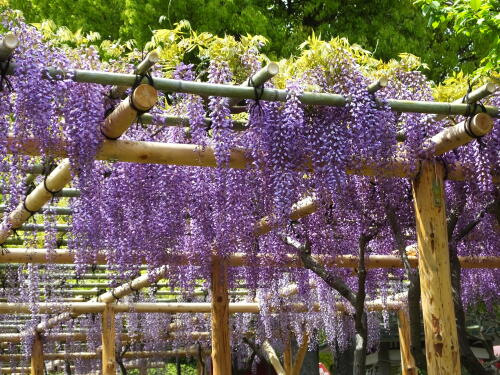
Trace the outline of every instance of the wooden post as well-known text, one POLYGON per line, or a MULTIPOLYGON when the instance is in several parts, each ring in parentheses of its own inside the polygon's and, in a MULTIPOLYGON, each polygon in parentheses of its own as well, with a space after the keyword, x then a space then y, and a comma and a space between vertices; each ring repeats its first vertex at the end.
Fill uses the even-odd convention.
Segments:
POLYGON ((293 365, 292 358, 291 337, 289 337, 287 342, 285 343, 285 347, 283 355, 284 368, 286 375, 291 375, 293 365))
POLYGON ((40 334, 36 333, 34 337, 34 340, 32 348, 31 363, 31 372, 30 370, 31 375, 44 375, 44 365, 43 346, 40 334))
POLYGON ((417 370, 415 365, 415 361, 411 353, 411 347, 410 332, 408 314, 407 310, 401 308, 398 312, 398 321, 399 339, 400 345, 401 361, 402 375, 417 375, 417 370))
POLYGON ((416 220, 417 238, 419 257, 419 267, 424 325, 427 366, 429 375, 452 375, 459 374, 461 370, 457 332, 451 286, 451 279, 445 207, 444 182, 444 169, 442 165, 434 160, 430 161, 422 161, 420 171, 417 177, 413 182, 413 192, 416 220))
POLYGON ((147 375, 148 371, 148 369, 147 362, 143 360, 139 364, 139 375, 147 375))
POLYGON ((299 375, 301 371, 303 362, 308 349, 309 339, 308 334, 304 332, 303 337, 303 341, 300 346, 299 349, 296 354, 291 374, 294 375, 299 375))
POLYGON ((102 314, 102 375, 116 375, 115 345, 115 319, 113 307, 111 304, 106 304, 106 305, 102 314))
POLYGON ((212 353, 213 375, 231 375, 231 354, 229 332, 229 303, 228 294, 227 265, 219 256, 213 256, 212 260, 211 279, 211 290, 212 294, 211 311, 212 347, 212 353))

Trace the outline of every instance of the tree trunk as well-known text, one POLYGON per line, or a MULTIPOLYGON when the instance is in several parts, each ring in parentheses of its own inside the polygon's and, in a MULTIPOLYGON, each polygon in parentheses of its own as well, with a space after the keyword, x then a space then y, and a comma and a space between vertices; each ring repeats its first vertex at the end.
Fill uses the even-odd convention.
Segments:
POLYGON ((351 344, 346 350, 341 352, 337 346, 334 361, 334 374, 339 375, 352 375, 353 371, 354 355, 354 344, 351 344))
POLYGON ((365 312, 363 311, 360 315, 356 314, 355 319, 355 332, 356 330, 355 339, 354 362, 353 375, 366 375, 366 361, 367 339, 367 317, 365 312))
POLYGON ((487 375, 488 373, 475 356, 470 347, 467 337, 464 308, 463 310, 461 295, 461 269, 457 253, 455 244, 450 243, 449 247, 452 284, 453 292, 453 299, 457 324, 457 330, 460 349, 460 354, 463 365, 470 374, 479 375, 487 375))

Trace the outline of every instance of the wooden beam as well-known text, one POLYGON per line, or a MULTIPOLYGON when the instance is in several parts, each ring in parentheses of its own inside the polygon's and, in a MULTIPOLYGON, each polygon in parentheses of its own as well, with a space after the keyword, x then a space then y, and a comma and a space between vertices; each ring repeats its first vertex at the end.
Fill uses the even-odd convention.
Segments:
POLYGON ((137 110, 144 111, 150 110, 155 104, 157 100, 157 92, 153 86, 146 84, 141 84, 135 89, 130 98, 127 98, 122 101, 104 121, 101 126, 101 131, 104 136, 109 139, 117 139, 125 132, 136 119, 138 114, 137 110))
MULTIPOLYGON (((217 167, 214 149, 208 146, 204 147, 199 145, 126 140, 104 140, 100 149, 95 156, 97 160, 119 161, 146 164, 158 164, 186 166, 217 167)), ((385 162, 383 170, 371 161, 357 161, 354 165, 346 167, 346 173, 354 175, 389 177, 414 178, 417 172, 411 168, 407 160, 396 158, 385 162)), ((5 140, 7 144, 7 151, 36 156, 40 156, 39 140, 32 138, 17 139, 9 137, 5 140)), ((248 156, 246 149, 233 149, 230 153, 228 168, 245 169, 253 162, 248 156)), ((465 180, 468 176, 467 171, 470 165, 463 165, 458 162, 449 166, 447 178, 451 180, 465 180)), ((64 141, 55 139, 52 143, 51 155, 55 157, 68 157, 64 141)), ((494 183, 500 183, 500 176, 492 176, 494 183)), ((310 169, 311 165, 305 162, 304 169, 310 169)), ((40 208, 29 206, 29 209, 35 211, 40 208)))
POLYGON ((102 375, 116 375, 115 341, 115 313, 111 304, 106 304, 106 305, 102 314, 102 362, 101 360, 102 368, 102 375))
POLYGON ((419 268, 424 324, 427 367, 429 375, 452 375, 459 374, 461 370, 457 332, 452 294, 445 202, 444 185, 444 169, 441 163, 434 161, 422 161, 419 175, 413 182, 413 192, 416 220, 417 238, 419 258, 419 268))
POLYGON ((228 293, 227 266, 224 260, 218 256, 213 256, 211 268, 211 290, 212 294, 211 311, 212 350, 212 357, 213 375, 231 375, 231 354, 229 324, 229 302, 228 293))
POLYGON ((493 128, 493 119, 487 113, 478 113, 473 118, 469 118, 462 122, 454 126, 448 127, 432 137, 429 141, 424 154, 431 154, 435 156, 438 156, 450 151, 470 142, 476 137, 482 137, 489 133, 493 128))
POLYGON ((415 364, 415 361, 411 352, 411 343, 409 322, 408 311, 405 309, 400 309, 398 312, 398 327, 400 348, 401 360, 402 375, 418 375, 418 371, 415 364))
POLYGON ((44 359, 42 339, 40 334, 36 333, 33 339, 31 359, 30 360, 31 372, 30 370, 31 375, 44 375, 44 359))
MULTIPOLYGON (((46 264, 48 253, 47 249, 11 248, 4 248, 0 255, 0 264, 25 263, 46 264)), ((473 268, 488 269, 500 268, 500 256, 459 256, 461 268, 473 268)), ((313 255, 314 259, 327 267, 356 268, 358 263, 358 257, 349 255, 329 256, 313 255)), ((398 255, 380 255, 374 254, 366 257, 366 268, 402 268, 402 261, 398 255)), ((286 261, 277 262, 272 254, 261 253, 257 255, 257 262, 268 267, 278 266, 283 267, 298 268, 303 267, 299 258, 294 254, 289 254, 284 257, 286 261)), ((51 250, 51 264, 70 264, 74 262, 74 253, 64 249, 51 250)), ((242 267, 247 266, 249 261, 255 261, 254 257, 250 257, 246 254, 236 253, 228 257, 228 267, 242 267)), ((175 264, 186 265, 195 265, 200 263, 191 261, 185 256, 181 255, 170 258, 175 264)), ((81 276, 80 280, 89 279, 106 279, 110 275, 105 273, 85 274, 81 276)), ((102 265, 108 264, 105 255, 99 252, 96 256, 96 263, 102 265)), ((418 257, 409 255, 409 260, 412 267, 418 267, 418 257)), ((74 274, 55 274, 56 277, 77 278, 74 274)), ((135 290, 141 283, 133 281, 137 284, 131 285, 135 290)), ((127 289, 128 284, 124 284, 123 289, 127 289)), ((262 233, 268 233, 266 228, 262 233)), ((150 286, 145 283, 143 287, 150 286)))

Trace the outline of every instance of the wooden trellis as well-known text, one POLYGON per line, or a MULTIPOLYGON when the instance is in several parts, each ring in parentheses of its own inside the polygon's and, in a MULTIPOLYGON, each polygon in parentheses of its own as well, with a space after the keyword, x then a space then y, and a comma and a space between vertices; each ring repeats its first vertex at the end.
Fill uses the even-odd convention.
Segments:
MULTIPOLYGON (((108 375, 116 373, 114 320, 116 312, 182 312, 211 313, 211 350, 214 375, 231 375, 229 313, 259 313, 259 303, 229 303, 227 281, 227 268, 247 266, 248 258, 243 254, 234 254, 223 261, 214 256, 212 260, 211 287, 212 303, 116 303, 118 299, 151 285, 164 277, 167 267, 161 267, 103 294, 88 302, 59 304, 39 303, 40 313, 52 313, 64 306, 64 311, 36 327, 31 362, 31 374, 43 374, 45 359, 66 359, 73 356, 102 359, 102 374, 108 375), (102 313, 102 353, 43 353, 42 337, 48 329, 84 313, 102 313)), ((355 168, 347 168, 346 173, 358 175, 401 177, 412 179, 417 228, 418 257, 409 257, 412 266, 419 268, 421 285, 428 371, 430 375, 459 373, 460 361, 452 297, 445 214, 444 167, 434 159, 421 161, 419 171, 410 170, 403 160, 393 159, 382 172, 367 161, 355 168)), ((136 109, 148 110, 156 103, 157 91, 144 80, 106 119, 101 126, 102 133, 107 137, 96 157, 100 160, 192 166, 216 167, 214 149, 197 145, 117 140, 130 126, 137 116, 136 109)), ((9 227, 0 228, 0 243, 6 244, 14 229, 41 231, 41 228, 24 224, 33 211, 40 211, 52 196, 52 192, 62 190, 71 180, 70 160, 64 159, 59 166, 48 175, 44 184, 38 185, 16 209, 8 214, 9 227)), ((259 86, 278 73, 277 64, 271 63, 256 74, 253 78, 238 86, 155 78, 155 88, 162 91, 229 97, 233 106, 243 99, 255 99, 253 84, 259 86)), ((476 113, 466 127, 464 122, 446 129, 429 139, 434 147, 422 151, 438 156, 473 140, 470 134, 481 136, 488 134, 493 128, 492 118, 500 115, 498 107, 485 106, 486 113, 476 113)), ((496 86, 488 84, 468 95, 467 103, 457 102, 449 103, 410 101, 388 99, 387 104, 393 111, 429 113, 439 115, 470 115, 470 104, 494 92, 496 86)), ((111 93, 114 98, 121 98, 127 88, 134 84, 136 75, 79 70, 66 72, 54 68, 47 71, 51 79, 70 78, 75 81, 114 85, 111 93)), ((415 365, 409 349, 408 320, 401 302, 393 301, 383 304, 373 301, 367 303, 367 309, 392 309, 398 311, 403 370, 406 375, 414 373, 415 365)), ((0 255, 1 263, 47 263, 47 250, 8 249, 0 255)), ((290 350, 286 350, 283 366, 272 349, 264 345, 270 361, 279 374, 297 374, 306 346, 301 347, 293 365, 290 350)), ((345 106, 349 99, 337 94, 305 92, 299 97, 302 103, 312 105, 345 106)), ((18 153, 35 156, 39 155, 39 141, 33 138, 19 139, 8 137, 7 148, 11 150, 14 142, 18 153)), ((463 268, 500 268, 500 257, 460 257, 463 268)), ((373 255, 366 258, 366 268, 380 268, 402 267, 402 262, 397 256, 373 255)), ((324 265, 340 267, 356 267, 359 259, 353 256, 326 257, 317 255, 316 260, 324 265)), ((294 221, 318 210, 314 198, 310 197, 294 205, 291 217, 294 221)), ((244 150, 232 150, 228 168, 245 168, 252 162, 244 150)), ((9 57, 17 45, 17 39, 9 36, 4 38, 0 47, 0 61, 9 57)), ((0 313, 30 313, 29 304, 0 303, 0 313)), ((287 91, 267 88, 262 90, 261 100, 286 101, 287 91)), ((66 250, 56 250, 51 253, 51 263, 72 264, 75 258, 66 250)), ((468 166, 457 164, 448 169, 447 179, 464 180, 468 166)), ((149 54, 137 68, 137 72, 145 73, 159 60, 155 54, 149 54)), ((263 218, 255 227, 255 236, 264 235, 273 229, 268 218, 263 218)), ((55 157, 68 157, 64 140, 56 140, 52 152, 55 157)), ((298 256, 290 254, 286 263, 280 262, 280 267, 302 267, 298 256)), ((128 353, 129 358, 148 358, 160 355, 174 355, 173 352, 156 353, 128 353)), ((163 118, 169 126, 184 126, 187 119, 178 117, 163 118)), ((380 79, 367 88, 373 93, 388 85, 387 79, 380 79)), ((84 338, 84 334, 70 334, 52 338, 59 340, 84 338)), ((20 336, 0 336, 0 342, 19 342, 20 336)), ((291 311, 310 311, 308 306, 294 304, 288 307, 291 311)), ((271 265, 270 255, 261 254, 256 258, 271 265)), ((66 196, 78 196, 76 189, 65 189, 66 196)), ((97 258, 97 264, 106 264, 105 256, 101 253, 97 258)), ((72 214, 67 208, 58 208, 56 214, 72 214)), ((33 166, 26 172, 41 173, 40 166, 33 166)), ((187 259, 176 258, 175 264, 189 264, 187 259)), ((208 332, 194 332, 193 337, 208 336, 208 332)), ((141 115, 146 122, 154 121, 150 115, 141 115)), ((15 64, 11 64, 9 74, 15 74, 15 64)), ((236 127, 243 131, 245 123, 237 123, 236 127)), ((500 176, 493 176, 494 183, 500 183, 500 176)), ((66 231, 67 227, 60 226, 57 230, 66 231)), ((4 357, 11 359, 16 355, 9 355, 4 357)))

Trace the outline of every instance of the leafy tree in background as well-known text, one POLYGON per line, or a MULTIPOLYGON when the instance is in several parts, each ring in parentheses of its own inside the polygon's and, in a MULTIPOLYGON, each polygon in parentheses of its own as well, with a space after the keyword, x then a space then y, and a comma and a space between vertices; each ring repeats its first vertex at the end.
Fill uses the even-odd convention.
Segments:
POLYGON ((500 61, 500 0, 463 0, 451 2, 449 1, 419 0, 415 2, 421 6, 423 14, 428 17, 428 23, 433 28, 465 37, 466 43, 459 49, 459 63, 462 65, 471 62, 476 62, 479 60, 481 66, 477 73, 485 74, 490 73, 499 73, 500 61))
POLYGON ((299 54, 298 47, 313 31, 326 40, 336 36, 347 37, 351 43, 355 43, 372 52, 374 57, 386 60, 397 57, 399 53, 406 52, 421 56, 430 69, 427 73, 433 80, 440 81, 459 65, 467 71, 476 69, 483 55, 480 46, 476 46, 477 53, 464 59, 463 50, 468 48, 469 37, 460 33, 450 33, 449 28, 443 27, 432 28, 420 8, 408 0, 360 0, 348 2, 337 0, 140 0, 10 0, 10 6, 23 11, 28 22, 39 22, 44 19, 51 19, 58 25, 64 25, 73 30, 96 31, 105 39, 134 39, 140 49, 151 39, 152 30, 164 28, 173 29, 174 24, 184 19, 189 21, 193 29, 199 32, 207 31, 222 36, 226 34, 240 36, 249 34, 265 36, 269 41, 263 52, 273 59, 299 54))

